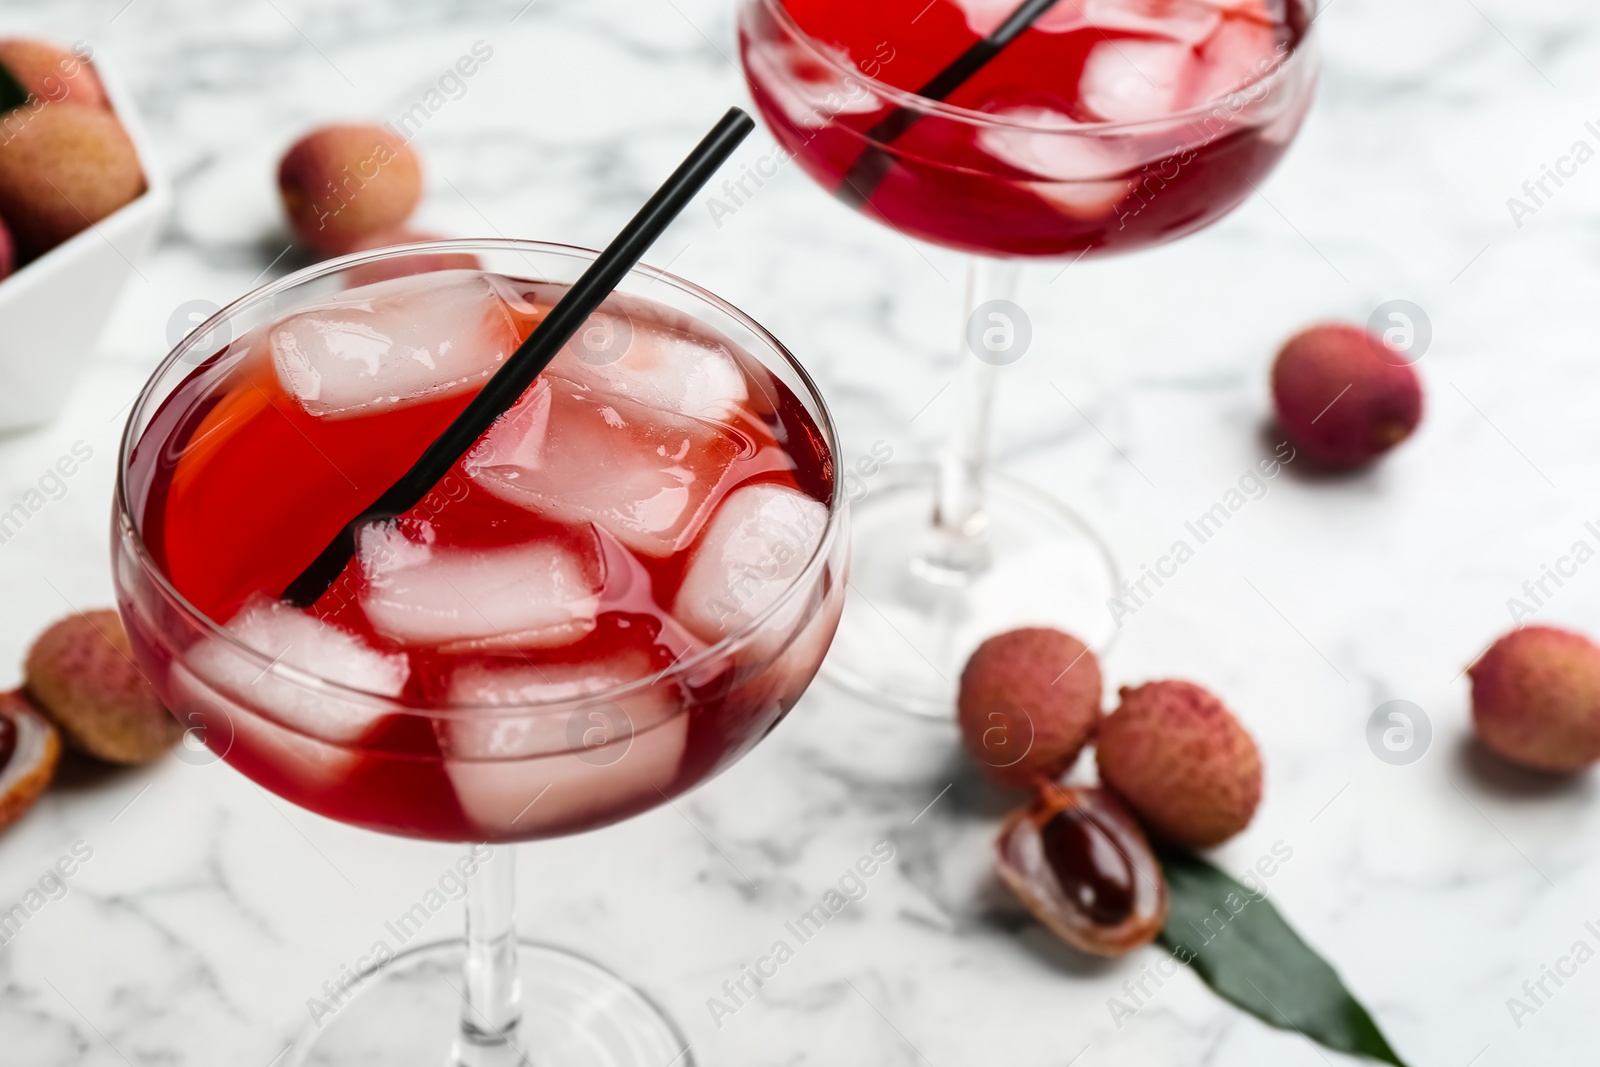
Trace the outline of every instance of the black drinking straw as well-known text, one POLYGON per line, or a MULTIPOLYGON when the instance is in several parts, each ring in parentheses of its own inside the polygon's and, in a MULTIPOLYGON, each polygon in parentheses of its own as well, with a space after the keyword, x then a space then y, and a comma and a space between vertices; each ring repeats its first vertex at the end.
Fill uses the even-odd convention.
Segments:
POLYGON ((281 599, 297 607, 310 607, 328 590, 354 554, 356 532, 363 524, 395 518, 418 504, 500 415, 509 410, 672 222, 752 130, 755 122, 741 109, 732 107, 573 285, 459 415, 424 451, 414 465, 387 491, 343 527, 324 550, 285 590, 281 599))
MULTIPOLYGON (((918 90, 916 95, 934 101, 943 101, 1012 43, 1059 0, 1025 0, 990 35, 972 45, 918 90)), ((844 177, 836 195, 858 206, 868 201, 888 172, 893 157, 882 147, 898 139, 920 120, 922 113, 901 105, 865 133, 867 146, 844 177)))

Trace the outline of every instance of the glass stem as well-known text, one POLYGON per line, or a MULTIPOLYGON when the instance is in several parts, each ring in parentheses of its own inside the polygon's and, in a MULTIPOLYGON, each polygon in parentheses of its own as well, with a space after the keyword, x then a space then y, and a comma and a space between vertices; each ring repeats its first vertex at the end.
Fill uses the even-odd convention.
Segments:
POLYGON ((461 1029, 454 1059, 458 1067, 498 1067, 523 1060, 515 1045, 521 1012, 514 913, 515 889, 515 853, 510 845, 493 846, 486 860, 479 858, 488 846, 477 846, 473 853, 479 868, 467 881, 466 912, 466 951, 461 1029))
POLYGON ((974 256, 969 260, 965 307, 959 344, 957 377, 954 386, 959 412, 955 431, 940 459, 934 517, 936 536, 924 559, 923 576, 949 584, 961 584, 983 572, 990 565, 984 495, 995 398, 1000 372, 1010 360, 1009 350, 1017 338, 1018 326, 1010 309, 984 307, 993 301, 1012 301, 1021 267, 1016 261, 974 256))

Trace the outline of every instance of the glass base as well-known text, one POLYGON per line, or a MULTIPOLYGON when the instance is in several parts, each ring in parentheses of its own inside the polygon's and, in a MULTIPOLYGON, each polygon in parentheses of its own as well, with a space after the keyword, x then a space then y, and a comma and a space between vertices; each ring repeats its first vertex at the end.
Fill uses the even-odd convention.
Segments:
POLYGON ((1069 632, 1102 654, 1118 632, 1107 605, 1121 581, 1108 546, 1080 516, 1050 495, 1006 475, 986 473, 986 509, 968 538, 943 534, 932 526, 937 469, 932 463, 887 466, 872 482, 868 496, 851 505, 853 537, 849 585, 843 617, 822 673, 832 683, 874 704, 926 717, 953 719, 959 676, 971 652, 987 637, 1023 626, 1050 626, 1069 632))
POLYGON ((523 1019, 510 1041, 462 1048, 459 1039, 465 992, 463 977, 465 941, 439 942, 403 952, 364 981, 351 999, 304 1033, 284 1063, 296 1067, 493 1067, 519 1065, 542 1067, 692 1067, 694 1060, 680 1031, 646 996, 601 966, 558 948, 519 940, 518 961, 523 1019))

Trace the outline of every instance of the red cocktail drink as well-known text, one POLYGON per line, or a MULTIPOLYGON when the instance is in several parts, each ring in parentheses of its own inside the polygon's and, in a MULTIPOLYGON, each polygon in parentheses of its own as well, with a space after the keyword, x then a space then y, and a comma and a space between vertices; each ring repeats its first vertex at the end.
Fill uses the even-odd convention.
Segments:
POLYGON ((943 102, 916 96, 916 89, 997 26, 1016 3, 1005 0, 892 0, 867 6, 842 0, 766 0, 744 7, 740 44, 753 96, 779 141, 823 187, 907 235, 979 254, 1016 256, 1125 251, 1173 239, 1204 227, 1237 206, 1276 164, 1297 131, 1310 99, 1295 81, 1310 72, 1289 63, 1307 32, 1310 14, 1300 0, 1063 0, 943 102))
POLYGON ((707 779, 763 737, 807 686, 832 636, 842 593, 841 559, 831 555, 836 496, 828 434, 794 390, 792 368, 770 366, 694 315, 639 295, 617 295, 421 504, 401 518, 362 529, 355 559, 309 611, 278 603, 277 596, 341 527, 402 474, 564 293, 564 286, 463 269, 426 274, 325 294, 259 323, 180 378, 132 441, 125 478, 128 535, 122 564, 124 612, 143 666, 171 705, 229 763, 273 793, 334 819, 394 834, 453 841, 518 841, 588 830, 653 807, 707 779), (175 631, 168 612, 180 605, 196 618, 175 631))

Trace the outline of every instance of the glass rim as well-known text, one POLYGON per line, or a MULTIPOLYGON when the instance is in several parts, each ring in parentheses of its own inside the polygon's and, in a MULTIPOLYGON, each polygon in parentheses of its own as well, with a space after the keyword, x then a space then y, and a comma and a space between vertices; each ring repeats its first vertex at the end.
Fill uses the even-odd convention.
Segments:
POLYGON ((822 42, 801 27, 788 12, 782 0, 750 0, 758 3, 784 27, 798 38, 813 56, 827 66, 865 84, 877 95, 895 102, 897 106, 977 126, 1074 136, 1119 134, 1167 125, 1204 116, 1234 96, 1286 79, 1291 72, 1311 61, 1316 25, 1325 5, 1322 0, 1286 0, 1304 5, 1309 15, 1305 33, 1290 55, 1267 73, 1235 87, 1222 95, 1178 112, 1156 118, 1127 121, 1042 123, 1011 118, 931 99, 866 74, 852 63, 844 61, 822 42))
POLYGON ((756 635, 804 589, 827 563, 842 524, 846 503, 843 479, 837 475, 838 439, 832 416, 814 379, 787 346, 746 312, 694 282, 641 262, 627 273, 663 283, 727 315, 752 333, 796 373, 819 415, 818 423, 836 471, 823 534, 812 556, 773 602, 733 633, 647 676, 581 696, 513 704, 453 704, 437 707, 408 704, 398 698, 349 685, 282 663, 234 637, 222 624, 195 606, 175 586, 151 556, 136 523, 128 495, 128 474, 138 426, 163 376, 219 325, 241 312, 305 284, 354 266, 412 255, 485 251, 559 256, 590 263, 601 253, 583 246, 508 238, 464 238, 409 243, 353 253, 319 262, 247 291, 191 330, 159 363, 141 388, 120 436, 114 497, 118 530, 133 546, 139 566, 165 598, 208 638, 217 639, 264 670, 310 690, 325 690, 336 697, 386 705, 395 713, 447 720, 464 715, 524 716, 531 712, 584 708, 612 703, 693 671, 756 635))

